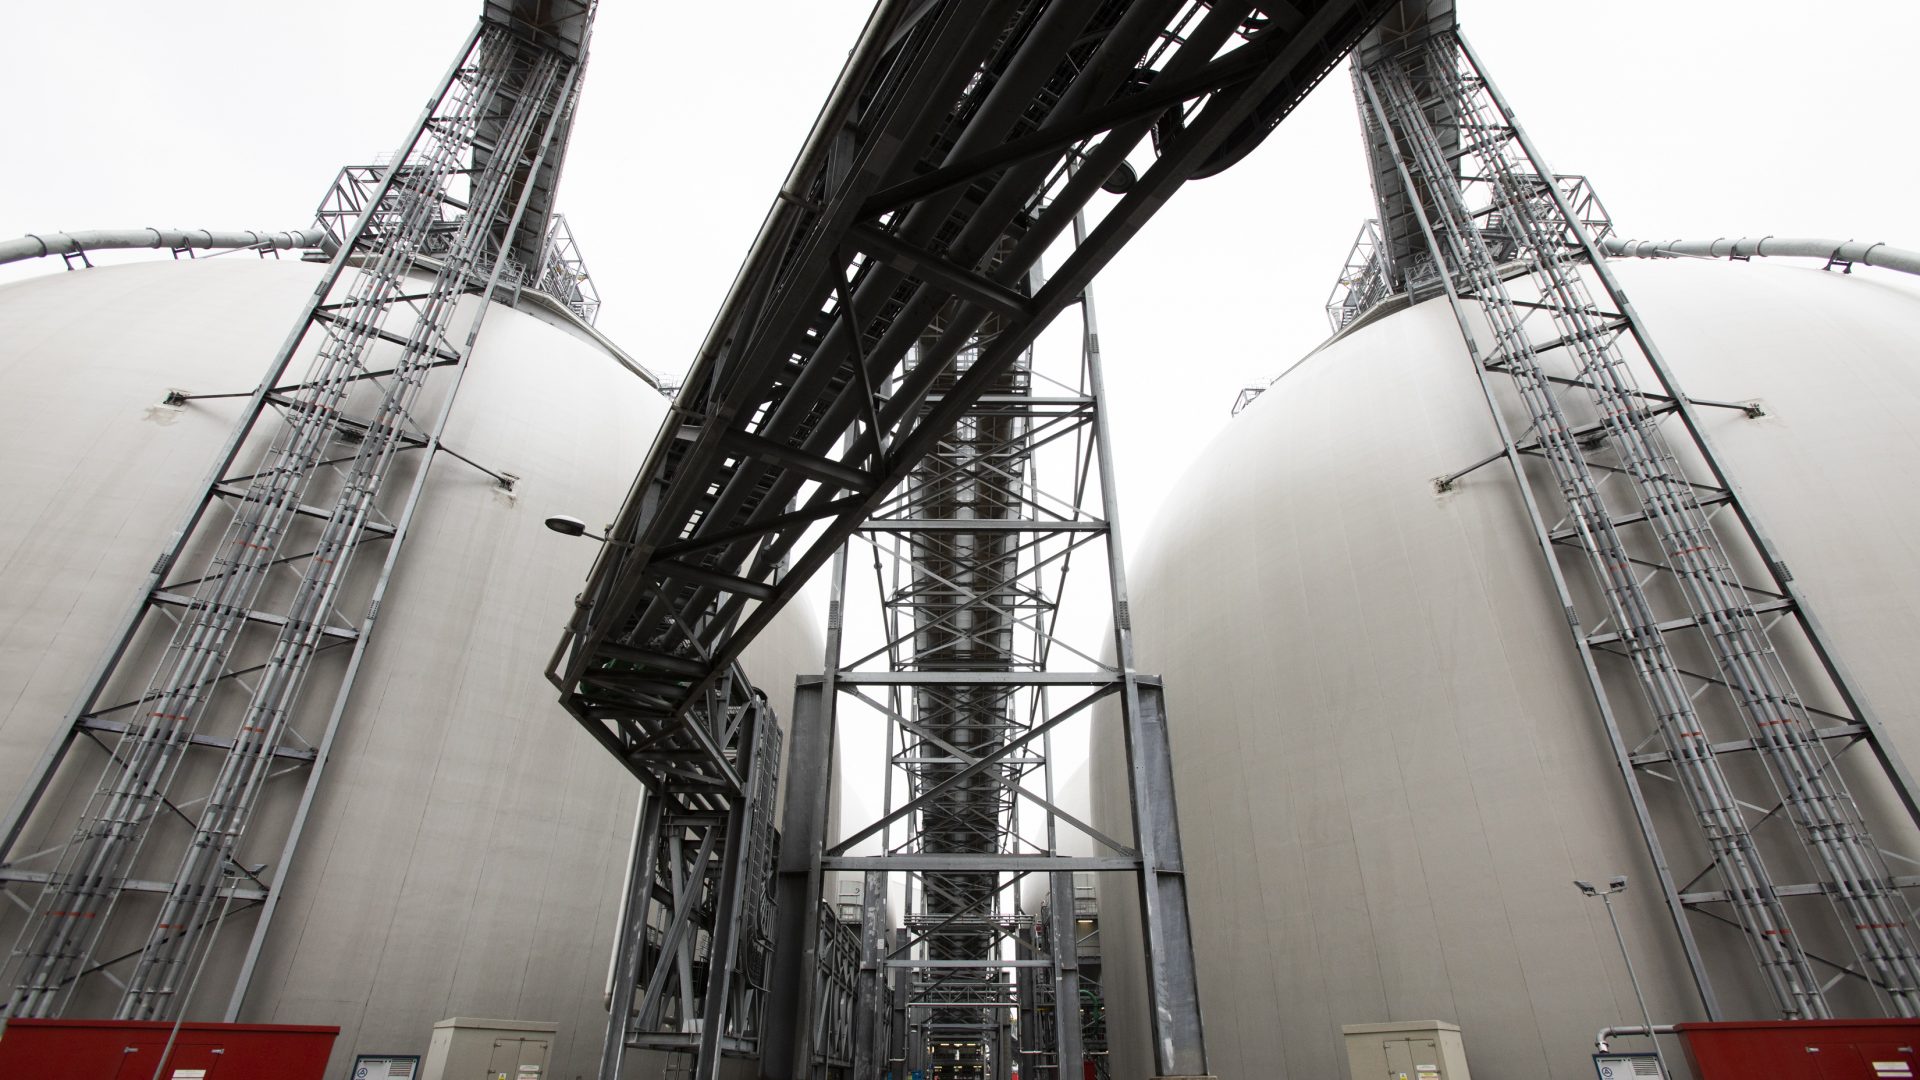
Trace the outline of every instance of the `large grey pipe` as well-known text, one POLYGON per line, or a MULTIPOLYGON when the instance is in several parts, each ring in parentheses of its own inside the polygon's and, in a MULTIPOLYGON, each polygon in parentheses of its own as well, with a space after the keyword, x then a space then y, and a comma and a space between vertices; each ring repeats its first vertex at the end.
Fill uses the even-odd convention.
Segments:
POLYGON ((92 250, 145 248, 162 249, 234 249, 245 248, 298 249, 321 248, 327 244, 325 232, 318 228, 295 232, 259 232, 247 230, 168 230, 146 228, 142 229, 101 230, 28 235, 11 241, 0 241, 0 264, 53 255, 66 255, 92 250))
POLYGON ((1706 241, 1641 241, 1606 238, 1599 245, 1608 255, 1641 258, 1660 258, 1684 256, 1725 257, 1779 256, 1804 257, 1881 267, 1905 273, 1920 275, 1920 252, 1881 244, 1814 238, 1787 238, 1768 236, 1759 238, 1717 239, 1706 241))

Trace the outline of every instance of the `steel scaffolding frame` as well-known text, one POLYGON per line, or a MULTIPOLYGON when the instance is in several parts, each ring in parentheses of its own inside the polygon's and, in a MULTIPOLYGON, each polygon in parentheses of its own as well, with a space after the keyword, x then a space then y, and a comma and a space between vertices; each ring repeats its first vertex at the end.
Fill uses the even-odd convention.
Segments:
MULTIPOLYGON (((1920 1013, 1920 955, 1904 890, 1920 880, 1892 875, 1887 860, 1915 861, 1879 845, 1835 758, 1850 746, 1867 745, 1878 768, 1858 774, 1891 787, 1901 811, 1881 814, 1875 826, 1909 844, 1919 814, 1910 777, 1853 689, 1806 602, 1704 433, 1699 406, 1679 390, 1658 347, 1600 255, 1593 225, 1606 217, 1581 177, 1553 177, 1451 22, 1408 30, 1364 48, 1353 73, 1377 177, 1390 171, 1397 182, 1379 190, 1384 218, 1396 209, 1422 239, 1462 332, 1502 442, 1503 451, 1440 482, 1443 490, 1480 465, 1507 460, 1549 569, 1703 1006, 1711 1019, 1722 1014, 1689 913, 1739 926, 1781 1016, 1812 1019, 1836 1013, 1830 996, 1843 981, 1868 988, 1876 1008, 1901 1017, 1920 1013), (1603 657, 1624 659, 1645 699, 1646 712, 1616 707, 1603 679, 1603 657), (1662 826, 1642 777, 1676 787, 1698 831, 1662 826), (1707 866, 1686 879, 1673 873, 1669 854, 1705 848, 1707 866), (1591 577, 1569 576, 1561 556, 1588 569, 1591 577)), ((1409 294, 1415 285, 1405 257, 1398 266, 1409 294)))
POLYGON ((1370 219, 1363 223, 1328 299, 1326 309, 1332 331, 1339 332, 1393 291, 1392 273, 1387 264, 1378 222, 1370 219))
POLYGON ((889 1, 879 6, 719 316, 595 566, 551 671, 567 705, 604 746, 638 772, 650 754, 675 753, 721 788, 738 792, 740 779, 699 706, 705 691, 954 421, 1183 182, 1250 148, 1326 73, 1386 3, 1327 2, 1302 6, 1302 15, 1255 19, 1251 4, 1204 6, 1181 0, 1076 5, 1044 0, 995 0, 991 7, 889 1), (1074 257, 1032 298, 1011 289, 1159 122, 1157 161, 1100 219, 1074 257), (958 393, 923 411, 929 387, 992 312, 1009 320, 958 393), (939 315, 943 335, 912 374, 902 360, 939 315), (615 674, 657 684, 655 693, 629 693, 612 684, 615 674), (842 292, 858 319, 838 315, 842 292))
MULTIPOLYGON (((902 896, 905 936, 890 941, 872 921, 863 926, 864 969, 893 973, 899 1067, 951 1080, 1011 1076, 1017 1045, 1030 1065, 1077 1077, 1085 1059, 1079 1023, 1016 1028, 1015 1016, 1042 985, 1071 1003, 1080 1001, 1078 950, 1033 952, 1034 920, 1019 909, 1019 885, 1030 874, 1045 874, 1050 919, 1038 940, 1074 941, 1075 868, 1133 871, 1165 945, 1190 948, 1166 734, 1157 683, 1134 672, 1093 300, 1082 293, 1080 334, 1068 362, 1038 367, 1030 350, 1000 374, 864 524, 834 563, 828 674, 815 691, 833 742, 844 723, 877 719, 884 729, 880 813, 816 855, 791 847, 783 884, 802 911, 810 874, 860 872, 868 896, 902 896), (1115 703, 1132 761, 1133 841, 1116 840, 1058 806, 1051 733, 1102 700, 1115 703), (1100 642, 1062 631, 1062 602, 1073 565, 1105 567, 1104 586, 1081 602, 1113 627, 1114 663, 1100 661, 1100 642), (860 647, 846 649, 847 569, 857 553, 872 564, 877 633, 860 647)), ((1165 1011, 1177 1052, 1159 1066, 1204 1075, 1195 975, 1176 955, 1157 964, 1152 992, 1165 1011)), ((980 360, 978 343, 932 384, 925 408, 936 408, 980 360)), ((788 803, 789 833, 814 829, 821 803, 788 803)), ((784 895, 782 941, 805 940, 806 927, 786 921, 784 895)), ((1000 319, 986 320, 981 344, 1006 331, 1000 319)), ((807 1048, 796 1045, 792 1076, 818 1075, 801 1067, 807 1048)), ((1026 292, 1045 287, 1036 270, 1026 292)))
POLYGON ((1020 1076, 1076 1080, 1083 1074, 1060 1069, 1060 1023, 1070 1023, 1077 1027, 1082 1064, 1092 1064, 1094 1077, 1105 1080, 1110 1076, 1098 929, 1098 910, 1089 873, 1070 874, 1070 881, 1051 888, 1034 916, 1021 927, 1017 956, 1022 958, 1054 960, 1058 962, 1022 968, 1015 972, 1019 1006, 1017 1038, 1020 1076), (1069 907, 1054 903, 1054 896, 1069 892, 1073 899, 1069 907), (1091 928, 1084 934, 1079 929, 1084 924, 1091 928), (1060 1001, 1073 1003, 1063 1009, 1060 1001))
MULTIPOLYGON (((387 234, 403 226, 420 197, 406 177, 421 170, 419 165, 392 161, 390 155, 378 155, 374 164, 344 166, 335 178, 316 213, 320 243, 329 252, 336 250, 369 209, 373 211, 362 234, 362 244, 371 247, 387 243, 387 234), (387 172, 397 169, 402 173, 402 181, 383 198, 377 197, 387 172)), ((602 304, 579 246, 563 213, 552 214, 538 262, 525 285, 545 293, 588 325, 592 325, 602 304)), ((456 221, 441 218, 425 236, 410 238, 418 254, 436 259, 446 251, 453 238, 456 221)), ((521 264, 508 262, 510 277, 521 264)))
MULTIPOLYGON (((737 737, 708 696, 746 647, 1025 355, 1034 340, 1181 184, 1228 167, 1260 142, 1390 5, 1386 0, 1317 0, 1286 6, 1165 0, 882 1, 867 25, 720 312, 594 566, 549 672, 568 708, 593 736, 654 791, 665 774, 728 800, 744 792, 737 737), (1037 290, 1021 291, 1032 268, 1083 212, 1095 222, 1072 254, 1037 290), (1147 154, 1124 193, 1109 199, 1100 187, 1147 154)), ((1113 860, 1142 873, 1159 1066, 1168 1075, 1204 1072, 1198 1020, 1170 804, 1158 686, 1127 673, 1099 688, 1125 697, 1145 821, 1139 858, 1113 860)), ((808 1017, 819 962, 826 785, 789 793, 779 868, 781 926, 769 1020, 808 1017)), ((836 662, 795 696, 789 775, 828 776, 832 714, 841 689, 836 662)), ((818 1067, 814 1035, 805 1024, 764 1034, 762 1066, 768 1076, 812 1075, 818 1067)), ((945 853, 913 856, 937 861, 977 857, 945 853)), ((927 863, 913 873, 959 872, 927 863)))
POLYGON ((696 785, 688 788, 665 775, 643 795, 614 955, 608 1032, 603 1045, 601 1076, 619 1077, 626 1048, 643 1048, 692 1055, 691 1078, 717 1077, 722 1056, 758 1053, 774 931, 773 867, 779 838, 773 824, 783 737, 773 710, 738 670, 715 690, 710 708, 726 712, 746 755, 738 764, 747 782, 747 797, 727 800, 696 785))
POLYGON ((214 467, 5 827, 0 884, 31 895, 6 970, 11 982, 7 1016, 49 1016, 67 1009, 84 983, 107 982, 124 1020, 181 1016, 221 926, 236 914, 255 913, 253 930, 224 1014, 237 1017, 345 705, 477 335, 495 290, 516 274, 508 248, 530 225, 528 208, 548 194, 579 86, 591 6, 560 16, 515 10, 511 20, 480 19, 414 126, 395 165, 378 172, 352 225, 320 213, 339 249, 218 454, 214 467), (57 836, 60 792, 98 771, 69 839, 26 851, 30 826, 57 836), (252 828, 277 780, 299 770, 305 779, 274 801, 278 837, 252 828), (361 548, 386 542, 378 575, 350 574, 361 548), (334 685, 330 709, 302 696, 314 674, 334 685), (100 746, 106 760, 90 763, 70 753, 82 741, 100 746), (278 841, 278 858, 254 864, 247 859, 278 841), (309 360, 304 374, 287 380, 297 358, 309 360), (456 306, 476 293, 460 326, 456 306), (354 620, 344 610, 362 602, 366 615, 354 620), (574 35, 555 36, 553 17, 574 35))
MULTIPOLYGON (((917 465, 907 484, 864 528, 898 530, 865 534, 888 575, 882 602, 888 664, 893 671, 987 672, 1043 669, 1045 648, 1021 630, 1045 624, 1057 609, 1042 575, 1046 564, 1066 556, 1021 558, 1023 546, 1041 547, 1046 540, 984 525, 917 529, 922 523, 1005 522, 1046 516, 1036 503, 1034 448, 1059 420, 1032 404, 1032 376, 1025 356, 998 378, 956 427, 917 465)), ((886 688, 888 713, 913 718, 887 727, 892 752, 885 766, 890 797, 895 772, 904 774, 903 793, 922 807, 902 824, 907 835, 898 843, 886 836, 881 850, 1020 854, 1018 805, 1014 795, 1039 759, 1030 753, 962 778, 960 771, 1033 726, 1017 706, 1021 687, 985 681, 886 688)), ((1002 912, 998 874, 910 874, 908 923, 932 963, 995 958, 1015 912, 1002 912)), ((909 1021, 918 1030, 943 1032, 971 1071, 947 1070, 945 1076, 981 1076, 990 1048, 997 1050, 1004 1008, 929 1008, 909 1021)), ((909 1005, 1003 998, 1006 972, 987 967, 929 967, 908 967, 909 1005)), ((935 381, 933 394, 946 394, 977 356, 962 355, 951 375, 935 381)), ((989 339, 1002 329, 990 319, 981 334, 989 339)))
POLYGON ((564 216, 556 213, 547 235, 543 262, 534 283, 535 287, 551 295, 586 323, 592 325, 602 304, 578 245, 564 216))

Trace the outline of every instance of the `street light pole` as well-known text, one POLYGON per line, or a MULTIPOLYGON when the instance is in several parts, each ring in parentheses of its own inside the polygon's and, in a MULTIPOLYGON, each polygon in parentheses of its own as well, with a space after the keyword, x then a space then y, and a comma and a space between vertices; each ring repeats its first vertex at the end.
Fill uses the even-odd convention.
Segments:
POLYGON ((1658 1041, 1647 1003, 1637 977, 1617 914, 1611 904, 1611 896, 1624 892, 1628 881, 1623 875, 1611 878, 1607 890, 1601 891, 1589 882, 1576 880, 1575 884, 1585 896, 1597 896, 1603 901, 1623 959, 1635 997, 1642 1015, 1647 1036, 1651 1042, 1663 1076, 1671 1075, 1658 1041))

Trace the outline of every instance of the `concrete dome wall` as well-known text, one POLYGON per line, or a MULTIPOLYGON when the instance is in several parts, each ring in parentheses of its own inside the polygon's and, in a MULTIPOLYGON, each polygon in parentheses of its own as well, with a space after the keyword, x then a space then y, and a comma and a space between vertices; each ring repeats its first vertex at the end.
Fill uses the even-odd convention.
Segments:
MULTIPOLYGON (((571 512, 595 525, 613 516, 666 410, 662 397, 564 319, 496 307, 489 316, 449 422, 447 446, 518 481, 509 494, 486 475, 445 456, 435 466, 380 617, 241 1020, 341 1025, 331 1076, 361 1052, 424 1053, 433 1022, 454 1014, 559 1021, 553 1075, 591 1075, 605 1026, 603 994, 638 785, 561 710, 543 673, 597 546, 544 529, 546 515, 571 512)), ((319 266, 236 257, 136 264, 39 277, 0 288, 0 506, 0 799, 11 801, 63 719, 239 412, 231 399, 162 406, 168 388, 204 393, 251 390, 319 276, 319 266)), ((795 606, 745 657, 747 668, 787 720, 794 674, 820 668, 818 617, 795 606)), ((223 940, 202 987, 231 987, 238 941, 223 940)), ((197 996, 190 1013, 218 1018, 225 989, 197 996)), ((394 513, 410 475, 400 465, 381 503, 394 513)), ((385 551, 363 552, 355 574, 370 579, 385 551)), ((315 677, 306 697, 331 702, 333 680, 315 677)), ((91 755, 76 784, 90 790, 99 755, 91 755)), ((365 610, 364 587, 341 610, 365 610)))
MULTIPOLYGON (((1579 897, 1570 879, 1628 873, 1633 885, 1619 906, 1656 1022, 1699 1018, 1690 982, 1511 474, 1498 462, 1439 494, 1432 481, 1496 450, 1497 438, 1449 309, 1435 300, 1361 328, 1304 360, 1223 431, 1166 506, 1130 567, 1139 670, 1164 675, 1212 1072, 1224 1077, 1344 1077, 1341 1024, 1434 1018, 1459 1023, 1480 1080, 1590 1077, 1593 1032, 1640 1018, 1602 906, 1579 897)), ((1920 507, 1907 497, 1920 449, 1912 418, 1920 413, 1920 295, 1897 284, 1783 266, 1683 262, 1615 266, 1691 396, 1763 403, 1765 418, 1708 409, 1712 436, 1903 756, 1920 757, 1911 657, 1920 646, 1920 507)), ((1131 880, 1110 876, 1101 890, 1114 1076, 1151 1076, 1131 880)), ((1770 1016, 1737 931, 1697 927, 1729 1016, 1770 1016)), ((1125 832, 1124 764, 1111 722, 1094 727, 1095 820, 1125 832)), ((1622 680, 1609 686, 1617 708, 1639 708, 1637 688, 1622 680)), ((1671 793, 1649 792, 1658 814, 1685 812, 1671 793)), ((1914 836, 1879 834, 1883 845, 1913 855, 1914 836)), ((1856 791, 1878 799, 1867 775, 1854 776, 1856 791)))

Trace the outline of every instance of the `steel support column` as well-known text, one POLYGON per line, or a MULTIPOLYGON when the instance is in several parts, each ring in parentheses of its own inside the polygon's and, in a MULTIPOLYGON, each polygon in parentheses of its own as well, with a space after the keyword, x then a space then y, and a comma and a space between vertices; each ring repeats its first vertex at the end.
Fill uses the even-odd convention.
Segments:
POLYGON ((801 1080, 812 1075, 813 1045, 813 976, 821 961, 819 943, 824 921, 832 918, 821 905, 822 877, 818 859, 827 834, 833 755, 833 732, 825 721, 825 685, 819 677, 801 677, 795 691, 789 774, 810 777, 808 786, 789 792, 782 817, 780 854, 776 879, 776 917, 773 960, 764 1030, 761 1040, 761 1075, 769 1080, 801 1080))
POLYGON ((1077 938, 1074 875, 1069 871, 1050 874, 1047 912, 1049 955, 1055 1005, 1055 1075, 1061 1080, 1079 1080, 1083 1075, 1084 1051, 1080 1010, 1082 1002, 1077 938))

